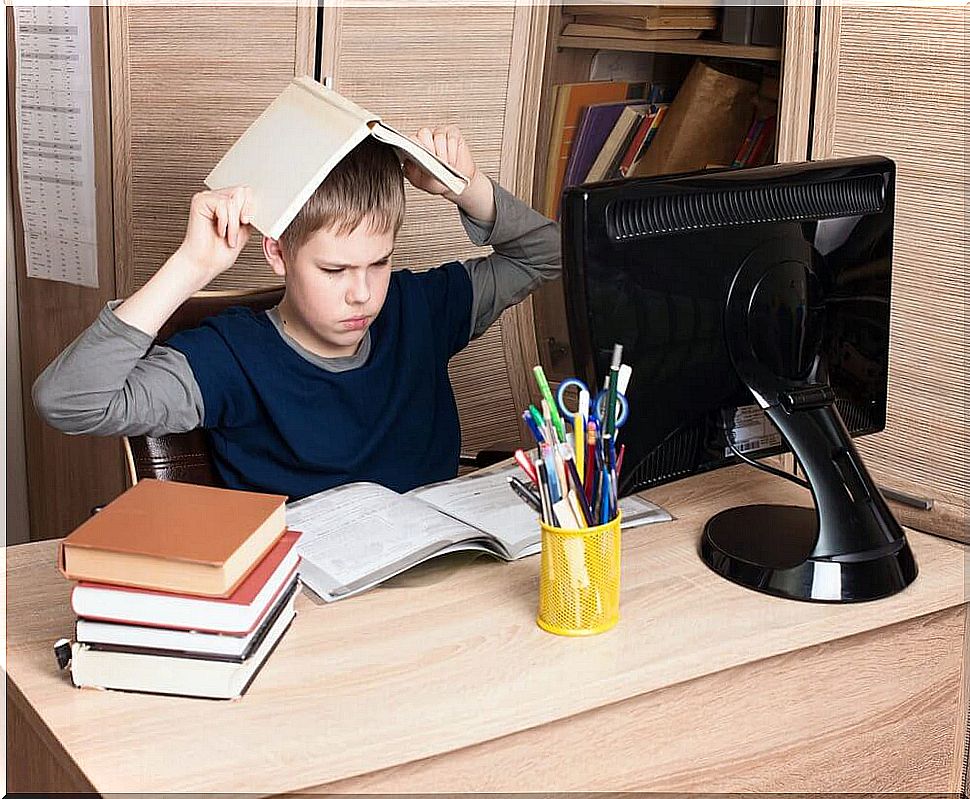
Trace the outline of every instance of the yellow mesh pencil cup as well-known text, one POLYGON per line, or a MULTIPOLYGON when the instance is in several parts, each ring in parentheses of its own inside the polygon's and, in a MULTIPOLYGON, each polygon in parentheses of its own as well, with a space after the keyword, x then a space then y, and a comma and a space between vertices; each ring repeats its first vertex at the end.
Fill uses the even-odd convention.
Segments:
POLYGON ((606 524, 580 529, 566 529, 548 525, 540 521, 542 541, 537 625, 550 633, 569 636, 595 635, 613 627, 619 619, 621 517, 618 513, 615 518, 606 524))

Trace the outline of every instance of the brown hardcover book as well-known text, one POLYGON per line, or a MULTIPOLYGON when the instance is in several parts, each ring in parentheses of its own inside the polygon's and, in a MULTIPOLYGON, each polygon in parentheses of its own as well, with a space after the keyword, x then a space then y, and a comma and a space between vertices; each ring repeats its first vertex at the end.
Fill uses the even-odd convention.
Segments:
POLYGON ((246 576, 285 532, 285 497, 166 481, 143 479, 81 525, 60 543, 59 568, 70 579, 208 596, 227 596, 246 576))

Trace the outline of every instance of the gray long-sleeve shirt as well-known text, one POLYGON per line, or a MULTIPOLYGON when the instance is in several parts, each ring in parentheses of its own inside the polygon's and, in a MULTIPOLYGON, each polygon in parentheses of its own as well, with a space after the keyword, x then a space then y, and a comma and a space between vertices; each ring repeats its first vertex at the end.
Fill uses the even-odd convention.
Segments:
MULTIPOLYGON (((121 435, 160 435, 199 428, 205 415, 202 393, 186 357, 173 348, 155 343, 150 335, 122 321, 113 312, 116 302, 107 305, 94 322, 46 368, 33 385, 33 400, 40 415, 54 427, 68 434, 121 435)), ((505 309, 525 298, 542 282, 559 276, 561 266, 560 239, 557 224, 539 214, 495 183, 496 218, 491 225, 461 214, 462 223, 473 244, 493 247, 493 253, 463 262, 472 284, 471 337, 481 336, 505 309)), ((355 355, 328 359, 308 352, 284 332, 275 309, 267 312, 285 342, 305 359, 323 369, 340 372, 366 363, 370 350, 369 330, 355 355)))

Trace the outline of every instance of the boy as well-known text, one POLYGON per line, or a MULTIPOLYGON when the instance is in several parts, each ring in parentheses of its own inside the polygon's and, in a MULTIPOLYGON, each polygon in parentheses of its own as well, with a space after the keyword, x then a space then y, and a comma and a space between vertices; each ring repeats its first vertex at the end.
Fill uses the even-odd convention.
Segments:
POLYGON ((263 238, 263 253, 274 272, 286 281, 281 304, 265 313, 233 308, 159 345, 152 342, 163 323, 185 300, 231 266, 249 238, 253 198, 245 187, 200 193, 194 196, 183 244, 143 287, 119 305, 113 304, 40 375, 33 388, 34 404, 46 422, 69 434, 155 435, 207 428, 217 471, 228 487, 281 493, 296 499, 349 481, 370 480, 399 491, 456 476, 460 441, 457 411, 447 369, 449 359, 486 330, 505 308, 523 299, 543 281, 560 275, 560 241, 557 227, 480 173, 457 126, 419 130, 416 140, 471 179, 459 197, 409 163, 403 171, 414 187, 454 202, 471 241, 494 247, 491 256, 443 265, 420 274, 390 270, 394 239, 405 215, 402 166, 393 150, 368 138, 333 170, 278 240, 263 238))

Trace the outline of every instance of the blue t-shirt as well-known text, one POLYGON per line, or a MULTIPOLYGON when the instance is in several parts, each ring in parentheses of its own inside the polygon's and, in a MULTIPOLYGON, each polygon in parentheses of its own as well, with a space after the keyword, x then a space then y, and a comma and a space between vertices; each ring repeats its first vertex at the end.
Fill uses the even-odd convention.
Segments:
POLYGON ((371 351, 363 366, 335 373, 307 361, 285 342, 266 313, 235 307, 204 321, 199 327, 174 335, 166 344, 185 354, 201 390, 204 406, 204 426, 209 432, 215 464, 227 487, 287 494, 293 500, 349 481, 373 481, 400 492, 457 475, 460 441, 458 413, 448 373, 448 360, 468 344, 472 301, 472 283, 463 265, 455 262, 418 274, 405 270, 393 272, 384 306, 370 327, 371 351))

